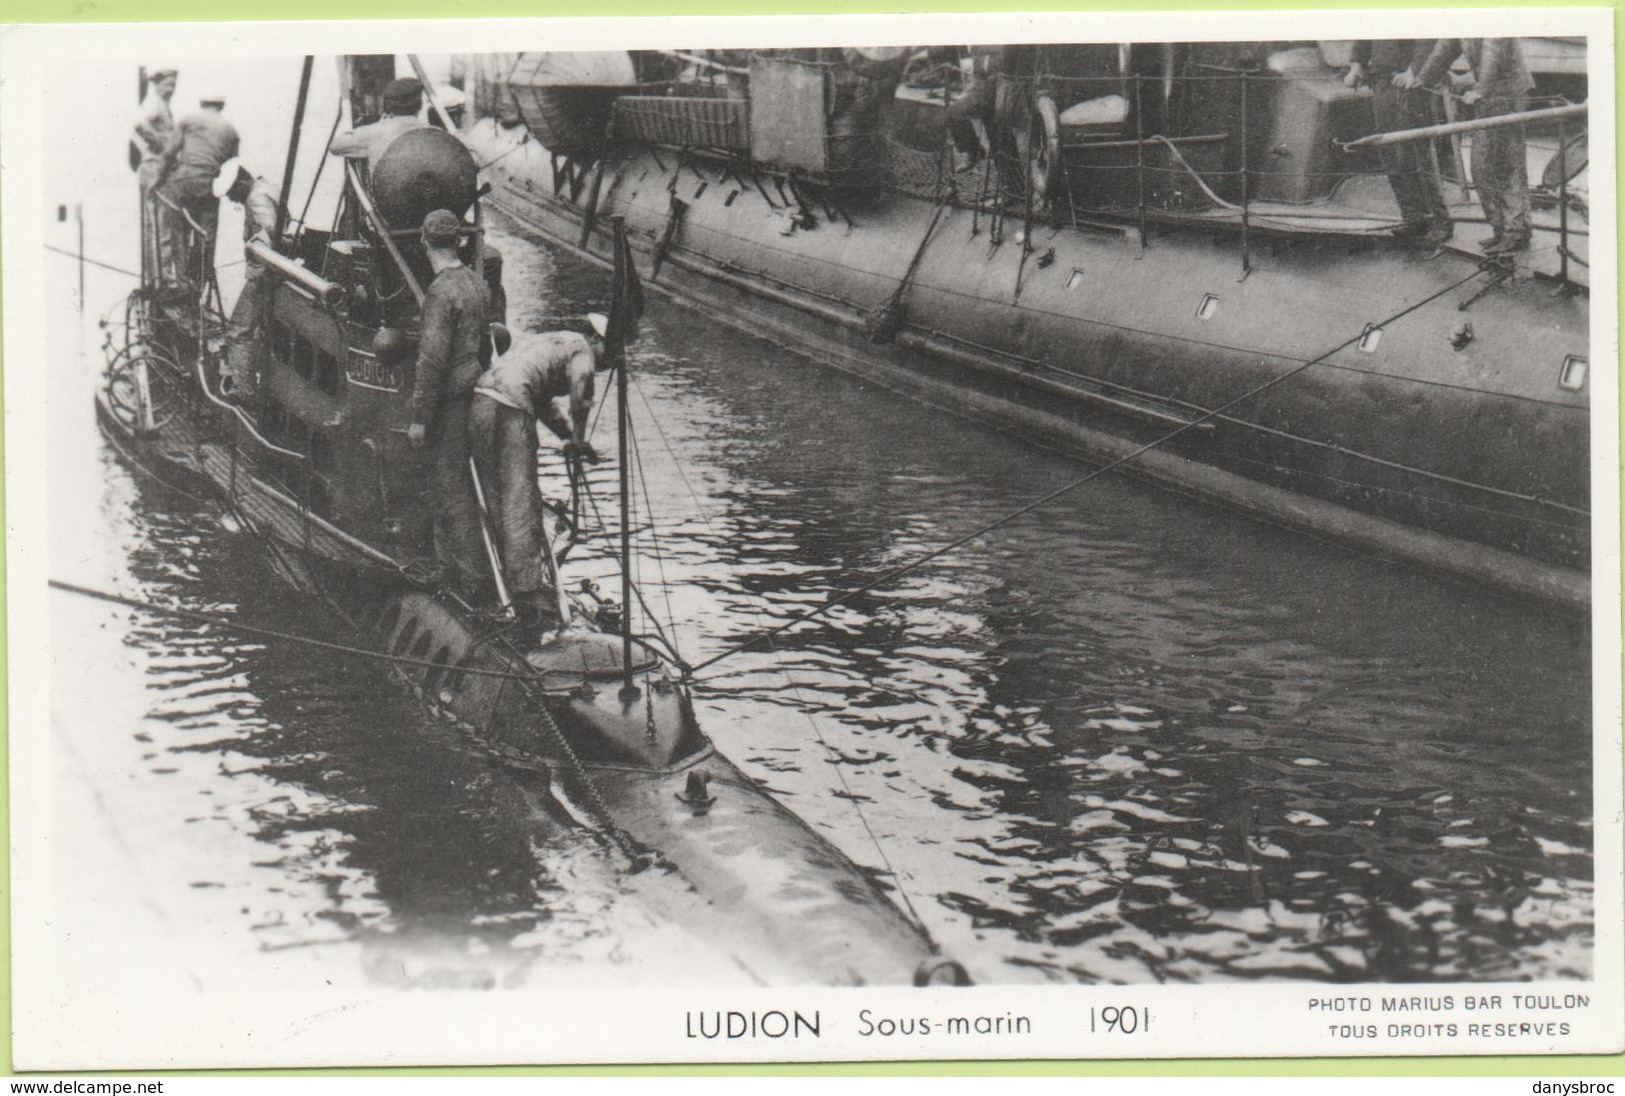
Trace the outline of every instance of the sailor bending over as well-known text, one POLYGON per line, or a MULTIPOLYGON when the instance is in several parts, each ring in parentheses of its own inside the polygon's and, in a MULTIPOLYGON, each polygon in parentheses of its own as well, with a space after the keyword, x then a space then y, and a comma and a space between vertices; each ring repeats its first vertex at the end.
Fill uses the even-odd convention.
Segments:
POLYGON ((470 395, 482 371, 481 352, 489 322, 489 293, 483 280, 460 260, 458 249, 460 219, 447 210, 434 210, 423 219, 420 236, 434 276, 422 303, 420 333, 408 441, 416 448, 429 448, 431 470, 434 544, 437 560, 464 593, 474 597, 480 586, 478 510, 470 478, 468 432, 470 395))
POLYGON ((548 577, 544 555, 544 514, 537 476, 538 444, 536 425, 538 419, 565 443, 565 455, 598 459, 585 437, 588 417, 594 398, 594 374, 602 359, 608 317, 595 313, 588 315, 595 338, 572 331, 548 332, 526 339, 505 356, 496 359, 476 384, 470 412, 470 444, 495 515, 501 555, 515 605, 533 615, 546 614, 553 604, 543 596, 548 577))

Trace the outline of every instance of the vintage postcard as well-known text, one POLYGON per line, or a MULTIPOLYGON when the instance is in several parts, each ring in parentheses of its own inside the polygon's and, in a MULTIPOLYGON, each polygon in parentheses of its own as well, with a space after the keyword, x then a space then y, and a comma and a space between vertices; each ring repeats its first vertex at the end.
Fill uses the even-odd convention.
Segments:
POLYGON ((0 35, 15 1066, 30 1070, 447 1064, 1601 1054, 1621 1051, 1620 633, 1614 38, 1606 9, 13 27, 0 35))

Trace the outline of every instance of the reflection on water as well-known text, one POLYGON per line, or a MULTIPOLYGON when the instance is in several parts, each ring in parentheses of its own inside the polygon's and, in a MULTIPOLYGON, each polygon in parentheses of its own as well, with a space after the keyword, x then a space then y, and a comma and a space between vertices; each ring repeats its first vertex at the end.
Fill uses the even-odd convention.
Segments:
MULTIPOLYGON (((1113 478, 1103 481, 702 674, 699 715, 719 747, 886 886, 904 889, 937 938, 982 981, 1114 981, 1511 979, 1590 975, 1592 926, 1588 633, 1583 623, 1398 570, 1113 478)), ((290 645, 135 617, 120 637, 128 654, 103 672, 141 682, 148 701, 138 720, 107 702, 107 720, 140 746, 129 776, 149 799, 134 837, 171 840, 177 855, 152 867, 185 916, 218 916, 248 952, 329 947, 371 982, 402 986, 717 980, 739 975, 692 956, 705 927, 660 925, 641 910, 638 891, 670 880, 620 877, 597 843, 547 814, 543 789, 469 751, 369 667, 290 645)), ((640 464, 649 485, 637 504, 640 582, 691 662, 807 609, 1076 477, 1078 464, 957 421, 657 301, 633 358, 640 464)), ((95 436, 83 430, 66 483, 102 486, 94 524, 124 589, 292 631, 336 635, 334 623, 286 594, 248 545, 228 539, 203 510, 136 490, 127 469, 97 460, 95 436)), ((515 323, 603 303, 603 273, 502 235, 515 323)), ((607 537, 576 549, 575 574, 610 579, 607 537)), ((601 529, 611 526, 613 465, 592 469, 601 529)), ((89 635, 107 614, 80 606, 62 612, 69 633, 89 635)), ((563 494, 555 448, 543 457, 548 492, 563 494)), ((598 449, 612 453, 613 418, 598 424, 598 449)))

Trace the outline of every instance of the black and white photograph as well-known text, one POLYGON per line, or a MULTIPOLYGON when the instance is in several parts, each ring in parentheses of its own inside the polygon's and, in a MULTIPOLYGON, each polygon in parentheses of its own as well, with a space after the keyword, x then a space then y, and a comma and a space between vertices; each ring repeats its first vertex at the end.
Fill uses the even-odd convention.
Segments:
POLYGON ((14 1057, 22 1069, 554 1063, 1579 1054, 1622 1050, 1618 401, 1613 42, 1608 10, 1436 11, 32 27, 2 39, 14 1057))

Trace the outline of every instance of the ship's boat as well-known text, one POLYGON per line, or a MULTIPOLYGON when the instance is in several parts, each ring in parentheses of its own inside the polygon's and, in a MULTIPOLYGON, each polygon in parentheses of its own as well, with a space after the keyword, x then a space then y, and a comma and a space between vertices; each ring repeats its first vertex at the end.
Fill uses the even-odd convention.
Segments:
MULTIPOLYGON (((600 87, 611 123, 588 147, 549 144, 558 124, 471 117, 464 136, 484 163, 494 205, 561 246, 608 263, 611 217, 623 218, 638 260, 657 290, 902 392, 1279 524, 1578 609, 1589 605, 1589 302, 1583 105, 1537 100, 1527 122, 1547 152, 1531 173, 1535 237, 1528 252, 1500 258, 1479 250, 1485 226, 1464 164, 1494 119, 1472 119, 1455 96, 1432 94, 1439 124, 1376 137, 1370 90, 1343 82, 1350 43, 1283 41, 990 47, 920 50, 823 49, 629 55, 639 87, 600 87), (1417 249, 1407 238, 1375 145, 1408 143, 1439 168, 1457 231, 1446 247, 1417 249)), ((559 65, 521 54, 516 74, 559 65)))
MULTIPOLYGON (((938 954, 922 926, 902 913, 860 869, 716 750, 699 725, 677 655, 660 634, 633 627, 639 602, 626 576, 619 604, 585 583, 567 587, 560 560, 570 548, 563 523, 550 522, 549 567, 559 617, 538 631, 503 603, 500 560, 486 533, 493 596, 474 595, 443 579, 433 561, 426 458, 407 443, 421 299, 431 275, 416 229, 427 211, 446 208, 463 219, 462 256, 492 288, 492 324, 503 320, 500 259, 484 238, 474 160, 456 136, 425 126, 399 135, 365 169, 341 160, 345 185, 325 229, 279 224, 273 247, 251 245, 270 285, 256 342, 259 395, 235 401, 221 390, 225 310, 210 261, 214 246, 194 224, 186 252, 196 264, 182 292, 160 272, 156 227, 143 213, 143 279, 109 329, 107 379, 96 400, 107 440, 141 473, 217 508, 224 524, 256 539, 283 578, 336 613, 344 642, 385 665, 396 680, 479 748, 537 785, 558 815, 599 833, 628 869, 664 874, 667 884, 640 886, 642 898, 734 955, 740 967, 764 983, 962 983, 965 971, 938 954)), ((393 70, 364 57, 349 65, 355 118, 393 70)), ((634 304, 630 268, 624 268, 611 312, 624 324, 634 304)))

